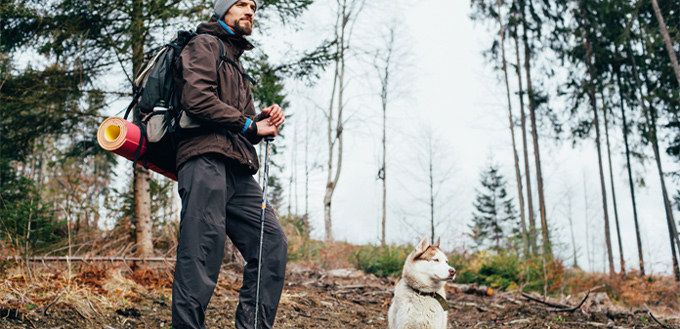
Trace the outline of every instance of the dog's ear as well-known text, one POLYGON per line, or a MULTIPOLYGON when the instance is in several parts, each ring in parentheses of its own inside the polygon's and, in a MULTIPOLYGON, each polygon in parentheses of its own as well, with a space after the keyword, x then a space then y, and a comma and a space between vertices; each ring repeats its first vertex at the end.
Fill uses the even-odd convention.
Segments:
POLYGON ((434 245, 435 247, 439 248, 440 246, 441 237, 439 237, 434 245))
POLYGON ((421 253, 425 251, 429 246, 429 240, 427 236, 425 236, 419 243, 416 247, 416 249, 415 249, 417 253, 421 253))

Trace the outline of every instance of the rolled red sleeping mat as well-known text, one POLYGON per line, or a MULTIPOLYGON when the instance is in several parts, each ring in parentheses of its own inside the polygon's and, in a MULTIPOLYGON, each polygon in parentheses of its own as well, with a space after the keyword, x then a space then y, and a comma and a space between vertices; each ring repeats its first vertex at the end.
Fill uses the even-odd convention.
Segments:
MULTIPOLYGON (((134 162, 136 152, 139 146, 141 132, 138 126, 120 117, 110 117, 102 122, 97 132, 97 140, 100 146, 105 150, 110 151, 134 162)), ((177 182, 176 175, 165 171, 157 167, 148 161, 146 164, 149 169, 153 171, 161 174, 177 182)), ((139 156, 143 156, 146 150, 146 142, 144 139, 139 156)))

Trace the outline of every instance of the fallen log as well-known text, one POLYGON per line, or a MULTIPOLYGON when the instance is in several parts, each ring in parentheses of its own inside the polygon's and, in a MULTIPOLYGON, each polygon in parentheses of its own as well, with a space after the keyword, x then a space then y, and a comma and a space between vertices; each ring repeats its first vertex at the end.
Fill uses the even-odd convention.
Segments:
MULTIPOLYGON (((177 260, 174 258, 154 257, 143 258, 145 257, 99 257, 77 256, 70 257, 68 256, 35 256, 27 258, 28 261, 40 262, 51 261, 80 261, 84 262, 95 261, 102 261, 113 262, 117 261, 121 262, 128 261, 159 262, 174 262, 177 260)), ((21 256, 0 256, 0 260, 4 261, 7 260, 11 260, 18 261, 26 259, 21 256)))
POLYGON ((451 284, 455 289, 464 293, 469 294, 483 296, 492 296, 494 293, 494 289, 490 287, 484 286, 480 286, 476 284, 451 284))

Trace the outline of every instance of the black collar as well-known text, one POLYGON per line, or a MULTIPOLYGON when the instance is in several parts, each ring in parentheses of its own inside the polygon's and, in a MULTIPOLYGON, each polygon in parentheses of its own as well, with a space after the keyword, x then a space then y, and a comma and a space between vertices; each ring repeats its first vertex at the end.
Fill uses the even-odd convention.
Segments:
POLYGON ((436 292, 425 293, 414 288, 410 288, 412 289, 417 293, 422 296, 428 296, 433 298, 437 300, 441 306, 444 311, 448 311, 449 307, 448 303, 444 297, 436 292))

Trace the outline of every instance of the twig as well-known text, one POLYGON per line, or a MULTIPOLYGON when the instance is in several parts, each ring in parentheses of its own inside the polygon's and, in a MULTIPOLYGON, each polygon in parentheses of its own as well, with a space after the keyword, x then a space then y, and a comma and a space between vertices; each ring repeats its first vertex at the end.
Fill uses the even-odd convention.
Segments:
POLYGON ((573 312, 579 309, 585 302, 588 298, 591 292, 602 287, 603 286, 598 286, 592 288, 588 290, 586 295, 583 299, 577 306, 573 307, 566 305, 544 301, 525 293, 522 293, 522 296, 530 300, 550 306, 557 308, 558 309, 548 309, 549 312, 573 312))
POLYGON ((573 312, 579 309, 585 303, 589 296, 590 292, 589 290, 588 292, 581 302, 576 306, 572 308, 567 309, 553 310, 549 310, 547 311, 554 312, 558 312, 556 311, 563 312, 573 312))
POLYGON ((546 305, 553 307, 565 309, 570 308, 570 306, 565 305, 551 302, 547 301, 541 300, 526 293, 522 293, 522 297, 523 297, 532 301, 533 301, 546 305))
POLYGON ((78 314, 82 319, 87 320, 87 317, 80 312, 77 308, 69 303, 63 302, 60 303, 67 306, 70 308, 78 314))
POLYGON ((66 289, 65 289, 60 293, 58 294, 56 298, 55 298, 47 305, 43 311, 43 316, 46 316, 49 308, 55 304, 66 291, 66 289))
POLYGON ((648 315, 657 323, 662 326, 662 327, 667 329, 671 329, 670 327, 666 325, 661 322, 654 316, 649 307, 646 303, 643 304, 647 310, 648 315))

